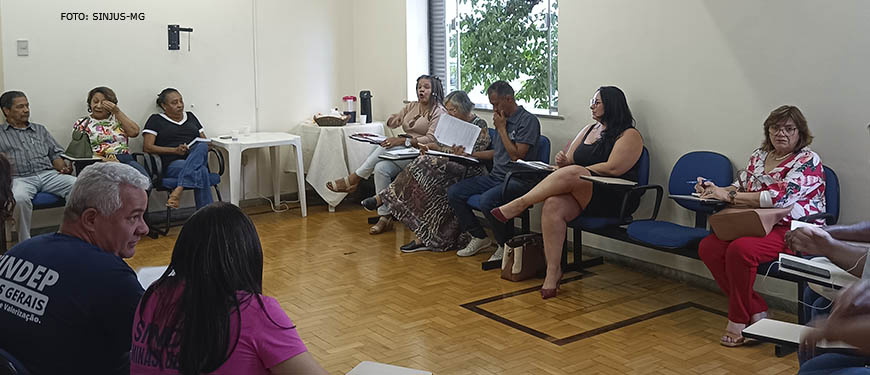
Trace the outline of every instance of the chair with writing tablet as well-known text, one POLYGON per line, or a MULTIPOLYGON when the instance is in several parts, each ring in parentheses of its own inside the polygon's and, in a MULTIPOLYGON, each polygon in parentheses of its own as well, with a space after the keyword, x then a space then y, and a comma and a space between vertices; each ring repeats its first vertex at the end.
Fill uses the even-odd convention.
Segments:
MULTIPOLYGON (((167 199, 172 190, 177 186, 177 178, 164 178, 160 155, 148 154, 144 154, 144 166, 152 181, 152 189, 158 191, 166 193, 167 199)), ((209 180, 210 184, 214 190, 218 201, 222 201, 221 195, 218 187, 225 168, 225 164, 223 155, 215 149, 209 149, 209 154, 215 156, 219 168, 218 173, 209 173, 209 180)), ((156 238, 160 235, 167 235, 170 227, 171 215, 171 208, 166 206, 166 217, 161 229, 157 228, 149 222, 149 236, 156 238)))
MULTIPOLYGON (((549 158, 551 146, 550 139, 541 134, 538 141, 537 155, 529 155, 530 161, 540 161, 545 163, 549 163, 549 158)), ((510 179, 517 176, 524 174, 540 175, 541 171, 531 170, 511 170, 506 174, 503 185, 505 190, 510 179)), ((528 208, 519 217, 521 224, 521 234, 530 233, 530 216, 528 208)), ((482 211, 480 204, 481 194, 477 194, 470 197, 466 202, 473 210, 482 211)), ((493 261, 486 261, 482 262, 481 267, 484 271, 501 267, 501 260, 495 260, 493 261)), ((495 131, 493 128, 489 133, 494 141, 495 131)), ((511 219, 509 225, 513 225, 513 219, 511 219)))

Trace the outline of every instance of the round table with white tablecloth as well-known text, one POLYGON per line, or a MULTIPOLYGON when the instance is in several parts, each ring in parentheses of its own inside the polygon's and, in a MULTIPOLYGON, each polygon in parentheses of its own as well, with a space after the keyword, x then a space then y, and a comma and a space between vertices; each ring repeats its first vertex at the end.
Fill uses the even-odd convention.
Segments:
POLYGON ((350 123, 344 126, 319 126, 311 121, 306 121, 291 129, 290 133, 301 135, 302 141, 304 168, 307 173, 306 180, 328 204, 331 210, 340 203, 347 194, 332 192, 326 188, 326 183, 347 176, 350 172, 355 171, 365 160, 377 145, 351 140, 349 136, 356 133, 369 133, 381 135, 385 134, 384 124, 380 122, 374 122, 366 124, 350 123))

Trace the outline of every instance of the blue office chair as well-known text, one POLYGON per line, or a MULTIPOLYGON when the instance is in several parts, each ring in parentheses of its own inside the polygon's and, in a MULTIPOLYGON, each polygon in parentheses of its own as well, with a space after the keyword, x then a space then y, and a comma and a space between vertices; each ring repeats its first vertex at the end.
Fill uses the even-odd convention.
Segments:
MULTIPOLYGON (((32 200, 33 210, 53 208, 60 207, 64 207, 66 203, 62 197, 50 193, 38 192, 32 200)), ((4 221, 0 230, 0 254, 4 254, 7 250, 6 225, 6 221, 4 221)))
POLYGON ((23 364, 6 351, 0 348, 0 375, 30 375, 29 371, 23 366, 23 364))
MULTIPOLYGON (((678 205, 695 212, 695 226, 691 227, 679 225, 671 222, 654 220, 634 221, 627 227, 627 234, 633 240, 648 246, 663 249, 678 249, 683 248, 695 250, 702 239, 710 234, 706 227, 707 217, 722 206, 711 205, 684 199, 673 199, 678 205)), ((718 153, 706 151, 696 151, 685 154, 676 162, 669 177, 668 190, 670 195, 689 195, 694 192, 694 185, 687 183, 701 176, 709 179, 718 186, 727 186, 732 182, 733 172, 731 161, 725 156, 718 153)))
POLYGON ((578 271, 583 268, 601 264, 604 260, 599 257, 584 261, 582 259, 582 232, 585 231, 611 237, 615 233, 610 233, 610 229, 616 229, 633 222, 633 212, 628 212, 627 206, 629 198, 633 195, 642 195, 649 190, 654 190, 656 194, 655 206, 651 217, 644 220, 655 220, 659 212, 663 188, 657 185, 649 185, 650 159, 648 149, 644 147, 641 155, 636 164, 638 168, 638 184, 624 189, 620 215, 616 217, 599 217, 587 216, 582 213, 575 219, 567 223, 568 227, 573 229, 573 250, 574 262, 568 265, 566 250, 562 254, 562 264, 564 272, 573 271, 578 271))

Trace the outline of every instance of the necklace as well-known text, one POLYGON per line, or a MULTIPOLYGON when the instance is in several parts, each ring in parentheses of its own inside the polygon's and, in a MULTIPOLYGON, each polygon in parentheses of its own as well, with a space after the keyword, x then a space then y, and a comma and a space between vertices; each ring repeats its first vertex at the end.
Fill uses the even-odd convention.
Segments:
POLYGON ((791 152, 779 157, 774 156, 774 160, 776 161, 780 161, 785 159, 791 155, 792 154, 791 152))

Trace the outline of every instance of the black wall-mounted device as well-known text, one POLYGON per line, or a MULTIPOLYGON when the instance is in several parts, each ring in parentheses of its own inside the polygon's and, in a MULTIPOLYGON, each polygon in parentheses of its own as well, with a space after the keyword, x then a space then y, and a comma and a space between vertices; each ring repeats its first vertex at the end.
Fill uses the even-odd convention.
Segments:
POLYGON ((176 24, 172 25, 168 25, 168 50, 180 50, 180 32, 185 32, 192 33, 194 28, 183 28, 176 24))

